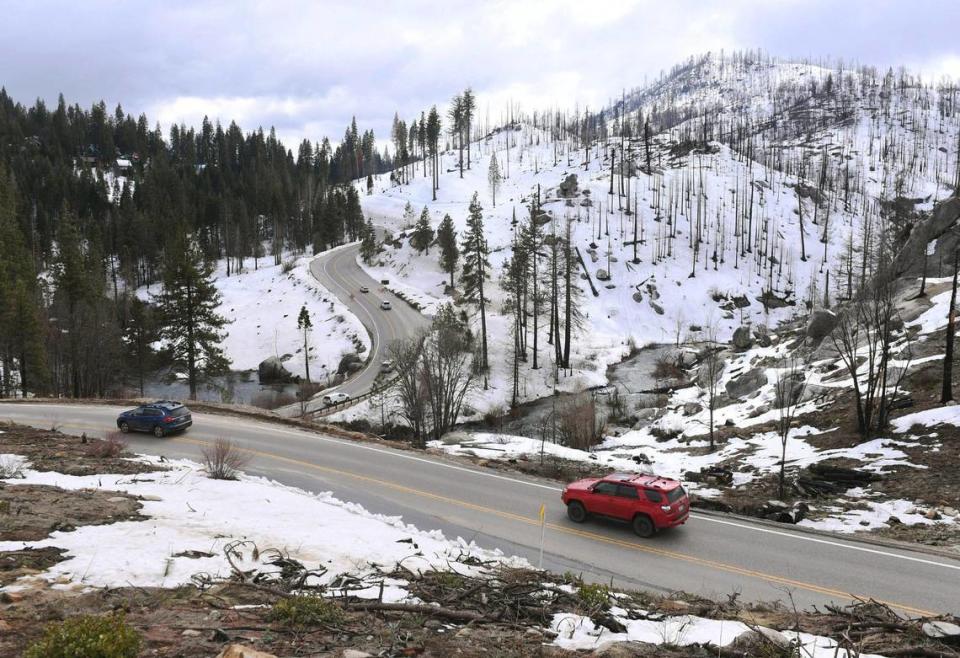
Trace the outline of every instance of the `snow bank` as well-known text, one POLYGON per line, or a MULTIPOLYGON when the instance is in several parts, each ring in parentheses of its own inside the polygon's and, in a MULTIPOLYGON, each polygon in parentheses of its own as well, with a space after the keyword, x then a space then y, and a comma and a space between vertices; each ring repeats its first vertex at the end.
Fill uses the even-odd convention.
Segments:
MULTIPOLYGON (((552 628, 558 635, 553 644, 569 650, 589 650, 617 642, 634 641, 657 645, 686 646, 697 644, 719 647, 727 646, 752 629, 742 622, 717 620, 687 615, 648 619, 630 619, 624 610, 613 607, 610 613, 627 628, 625 632, 614 633, 602 627, 596 626, 590 618, 574 614, 558 614, 553 617, 552 628)), ((851 658, 847 651, 839 648, 836 642, 825 637, 787 631, 780 632, 764 629, 760 631, 786 642, 792 642, 798 655, 804 658, 851 658)), ((883 658, 873 654, 855 654, 860 658, 883 658)))
MULTIPOLYGON (((326 376, 336 373, 340 358, 346 353, 356 351, 358 344, 369 352, 370 338, 360 321, 331 293, 314 278, 308 268, 313 256, 305 256, 286 261, 287 265, 273 265, 271 260, 263 259, 255 271, 249 258, 243 273, 226 276, 226 261, 219 261, 214 273, 215 284, 223 299, 217 311, 228 320, 223 348, 235 371, 255 370, 261 361, 269 357, 291 355, 283 364, 292 374, 304 376, 303 335, 296 325, 300 309, 305 305, 310 313, 313 327, 310 337, 311 379, 322 382, 326 376)), ((160 285, 138 290, 138 295, 145 300, 160 292, 160 285)))
MULTIPOLYGON (((401 561, 410 570, 450 569, 449 563, 462 552, 522 565, 518 558, 507 559, 498 551, 487 551, 461 539, 450 541, 438 531, 421 531, 398 518, 372 514, 356 504, 340 501, 328 492, 315 494, 257 477, 242 475, 238 481, 209 480, 198 464, 188 461, 173 461, 162 464, 171 470, 129 476, 104 474, 80 477, 51 472, 23 471, 25 478, 11 481, 20 484, 44 484, 71 490, 90 489, 124 492, 141 498, 146 519, 99 526, 82 526, 71 532, 56 531, 48 538, 34 542, 0 542, 0 551, 53 545, 67 550, 67 559, 44 572, 41 577, 62 587, 117 586, 171 587, 188 583, 194 574, 205 573, 221 578, 231 573, 223 548, 238 539, 254 543, 238 547, 243 556, 238 564, 246 568, 263 567, 252 554, 254 544, 260 553, 269 548, 278 549, 310 568, 326 567, 325 581, 345 572, 359 573, 375 565, 389 567, 401 561), (201 551, 213 557, 176 557, 185 551, 201 551)), ((138 458, 159 465, 153 457, 138 458)))

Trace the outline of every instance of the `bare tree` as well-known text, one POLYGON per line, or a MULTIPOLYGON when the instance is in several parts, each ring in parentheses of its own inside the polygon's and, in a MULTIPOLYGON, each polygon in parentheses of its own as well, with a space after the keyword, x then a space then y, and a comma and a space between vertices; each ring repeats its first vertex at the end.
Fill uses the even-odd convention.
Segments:
POLYGON ((392 360, 398 376, 394 384, 394 390, 399 406, 399 414, 412 430, 414 442, 422 447, 425 443, 425 433, 428 395, 419 365, 421 347, 425 339, 422 334, 411 338, 395 341, 389 345, 387 350, 390 360, 392 360))
POLYGON ((437 314, 432 327, 422 344, 420 365, 425 392, 428 399, 433 438, 438 440, 456 424, 465 396, 476 386, 478 370, 474 362, 467 328, 457 318, 452 306, 444 305, 437 314))
POLYGON ((715 448, 715 414, 721 393, 720 383, 723 371, 725 366, 720 354, 721 348, 717 346, 715 338, 716 334, 716 327, 712 326, 708 328, 707 344, 704 349, 698 374, 698 383, 706 397, 708 413, 708 422, 709 448, 712 453, 715 448))
POLYGON ((806 387, 806 377, 804 365, 800 359, 793 356, 783 359, 778 371, 775 386, 776 403, 778 408, 778 421, 777 428, 781 443, 781 455, 778 480, 778 497, 782 500, 785 495, 785 468, 787 443, 790 431, 806 387))
POLYGON ((952 386, 952 373, 956 324, 956 315, 955 310, 958 281, 958 268, 960 268, 960 249, 954 253, 954 267, 950 303, 948 311, 948 319, 946 335, 945 354, 943 364, 941 403, 945 403, 953 399, 952 386))
POLYGON ((873 432, 886 428, 892 403, 895 399, 909 362, 909 338, 904 334, 898 353, 906 353, 906 362, 896 367, 891 367, 898 341, 896 334, 902 323, 895 302, 895 282, 886 272, 880 272, 872 281, 865 284, 841 314, 837 327, 831 334, 831 339, 852 381, 859 434, 866 438, 873 432))

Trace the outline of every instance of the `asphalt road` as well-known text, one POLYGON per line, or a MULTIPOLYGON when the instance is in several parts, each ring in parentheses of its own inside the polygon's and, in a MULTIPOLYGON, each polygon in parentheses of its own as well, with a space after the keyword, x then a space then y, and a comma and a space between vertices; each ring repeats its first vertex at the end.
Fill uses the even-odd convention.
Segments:
MULTIPOLYGON (((352 243, 320 255, 310 263, 311 272, 318 281, 335 295, 360 321, 370 334, 372 347, 370 356, 363 368, 339 386, 329 389, 323 393, 339 391, 354 397, 370 391, 379 375, 382 362, 387 359, 387 351, 392 341, 411 336, 429 324, 429 320, 368 275, 356 262, 360 243, 352 243), (390 301, 392 309, 386 311, 380 307, 382 301, 390 301), (370 290, 366 294, 359 291, 364 285, 370 290)), ((308 410, 312 411, 324 408, 318 396, 308 404, 308 410)), ((300 414, 299 405, 291 405, 291 413, 300 414)))
MULTIPOLYGON (((662 592, 683 591, 719 598, 734 593, 749 601, 786 600, 788 591, 800 608, 868 596, 891 604, 907 615, 960 612, 960 560, 914 551, 798 532, 786 527, 763 525, 732 517, 694 514, 687 525, 643 541, 619 524, 595 521, 580 525, 569 522, 559 496, 560 487, 552 482, 473 467, 415 452, 394 450, 243 418, 194 413, 195 425, 185 434, 158 440, 149 435, 130 435, 132 450, 172 457, 196 457, 204 443, 224 436, 255 453, 248 471, 312 491, 332 491, 340 498, 362 504, 372 512, 396 515, 424 530, 440 529, 450 538, 460 537, 537 562, 540 531, 537 515, 541 502, 547 505, 544 567, 559 572, 582 572, 588 579, 662 592)), ((97 434, 113 429, 118 407, 19 403, 0 406, 0 418, 43 427, 57 425, 66 432, 97 434)))

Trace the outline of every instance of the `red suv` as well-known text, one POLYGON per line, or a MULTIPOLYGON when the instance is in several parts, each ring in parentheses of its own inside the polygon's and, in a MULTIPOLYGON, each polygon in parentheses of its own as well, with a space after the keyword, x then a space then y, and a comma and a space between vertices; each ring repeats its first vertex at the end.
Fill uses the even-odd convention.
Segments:
POLYGON ((567 506, 569 519, 577 523, 583 522, 592 514, 630 522, 636 534, 642 537, 650 537, 661 529, 673 527, 685 523, 689 515, 689 497, 679 481, 651 475, 642 475, 623 473, 615 473, 602 478, 588 478, 571 483, 562 491, 562 500, 567 506))

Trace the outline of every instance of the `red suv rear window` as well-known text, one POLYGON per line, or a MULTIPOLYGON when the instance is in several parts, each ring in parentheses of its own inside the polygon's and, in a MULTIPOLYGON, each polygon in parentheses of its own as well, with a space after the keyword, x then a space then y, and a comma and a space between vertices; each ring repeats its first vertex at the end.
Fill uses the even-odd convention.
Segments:
POLYGON ((667 498, 670 503, 675 502, 681 498, 682 498, 685 492, 682 486, 677 486, 676 488, 666 492, 667 498))

